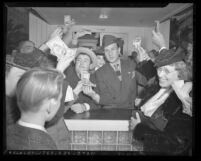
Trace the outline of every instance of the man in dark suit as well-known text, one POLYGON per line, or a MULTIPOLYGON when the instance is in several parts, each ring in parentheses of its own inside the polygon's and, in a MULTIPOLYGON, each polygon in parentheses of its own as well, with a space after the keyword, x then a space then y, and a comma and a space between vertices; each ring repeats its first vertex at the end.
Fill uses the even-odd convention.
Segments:
POLYGON ((104 51, 106 59, 107 59, 107 63, 105 64, 95 72, 96 82, 96 87, 94 92, 92 89, 83 89, 83 92, 87 94, 92 97, 95 101, 106 108, 132 108, 134 107, 134 103, 137 93, 137 84, 144 86, 146 85, 147 81, 145 77, 135 70, 135 63, 128 59, 124 60, 120 58, 120 48, 118 43, 117 38, 111 35, 104 35, 102 43, 102 47, 104 51))

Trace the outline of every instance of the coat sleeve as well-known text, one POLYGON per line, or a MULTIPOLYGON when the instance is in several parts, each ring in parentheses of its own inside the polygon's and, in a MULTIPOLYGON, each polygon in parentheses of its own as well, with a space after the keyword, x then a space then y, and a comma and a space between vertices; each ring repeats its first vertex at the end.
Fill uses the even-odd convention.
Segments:
POLYGON ((95 91, 98 95, 99 93, 100 99, 99 104, 102 105, 106 105, 113 104, 114 102, 113 98, 113 94, 114 93, 110 92, 109 88, 105 82, 104 82, 103 78, 102 73, 98 72, 97 71, 95 76, 96 80, 96 86, 95 91))

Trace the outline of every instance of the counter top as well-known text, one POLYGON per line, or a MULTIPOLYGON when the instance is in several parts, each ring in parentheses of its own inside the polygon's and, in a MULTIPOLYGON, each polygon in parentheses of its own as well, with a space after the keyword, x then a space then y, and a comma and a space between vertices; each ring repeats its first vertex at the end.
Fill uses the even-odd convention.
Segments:
POLYGON ((89 111, 79 114, 74 113, 72 110, 68 110, 64 115, 64 119, 69 120, 69 119, 78 120, 82 119, 87 120, 129 120, 131 116, 132 112, 132 110, 130 109, 101 109, 103 108, 89 111))
POLYGON ((74 113, 73 111, 69 110, 64 114, 64 119, 65 123, 69 130, 76 131, 128 131, 129 121, 132 114, 132 110, 130 109, 96 109, 98 110, 93 110, 89 111, 79 114, 74 113))

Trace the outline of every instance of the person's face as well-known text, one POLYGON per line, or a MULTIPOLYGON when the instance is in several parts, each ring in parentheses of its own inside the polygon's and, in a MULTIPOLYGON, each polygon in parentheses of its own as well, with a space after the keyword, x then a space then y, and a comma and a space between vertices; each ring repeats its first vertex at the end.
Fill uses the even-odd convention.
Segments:
POLYGON ((77 73, 81 73, 83 71, 89 71, 89 69, 91 61, 89 56, 88 55, 84 55, 80 54, 77 58, 75 64, 75 68, 77 73))
POLYGON ((155 60, 155 58, 153 52, 151 52, 150 51, 149 56, 151 59, 153 63, 155 60))
POLYGON ((114 44, 111 44, 105 47, 104 50, 106 58, 110 63, 114 63, 119 59, 120 51, 120 47, 119 49, 116 43, 112 43, 114 44))
POLYGON ((97 61, 98 67, 100 67, 104 65, 105 63, 104 56, 100 55, 97 55, 97 61))
POLYGON ((166 66, 159 67, 157 70, 157 72, 159 79, 159 85, 162 87, 167 88, 171 86, 172 82, 177 80, 179 79, 178 76, 178 72, 179 71, 175 70, 175 66, 166 65, 166 66))
POLYGON ((22 46, 20 50, 21 53, 30 53, 34 51, 34 44, 32 42, 26 41, 28 42, 25 42, 22 46))

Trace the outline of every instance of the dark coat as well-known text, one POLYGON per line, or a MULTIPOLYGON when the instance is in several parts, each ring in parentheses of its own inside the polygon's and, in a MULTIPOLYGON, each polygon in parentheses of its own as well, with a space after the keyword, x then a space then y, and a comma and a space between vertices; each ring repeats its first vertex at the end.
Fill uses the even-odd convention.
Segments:
POLYGON ((134 70, 136 65, 130 60, 129 59, 125 60, 121 59, 121 71, 122 81, 119 80, 114 70, 109 63, 104 64, 104 65, 95 72, 96 78, 96 82, 97 88, 96 86, 96 91, 100 96, 100 101, 99 103, 104 106, 108 106, 108 108, 113 108, 111 107, 120 108, 132 108, 134 105, 134 101, 136 97, 137 91, 137 84, 139 84, 145 86, 147 82, 146 78, 138 72, 134 70))
POLYGON ((192 142, 192 122, 191 117, 183 113, 182 112, 182 104, 174 92, 173 92, 164 103, 159 107, 155 113, 163 113, 164 118, 168 121, 166 125, 161 125, 166 127, 162 130, 150 119, 149 119, 141 114, 142 122, 135 127, 133 135, 134 133, 134 138, 143 142, 144 144, 144 150, 150 152, 158 152, 168 154, 179 154, 183 152, 191 146, 192 142))
POLYGON ((146 61, 144 61, 137 64, 136 70, 140 72, 142 75, 146 76, 147 80, 148 80, 153 77, 156 76, 157 76, 157 71, 155 66, 154 68, 154 63, 150 60, 146 61))
POLYGON ((45 132, 41 130, 26 127, 16 124, 14 124, 7 127, 7 150, 57 150, 56 144, 55 143, 49 135, 45 132))

